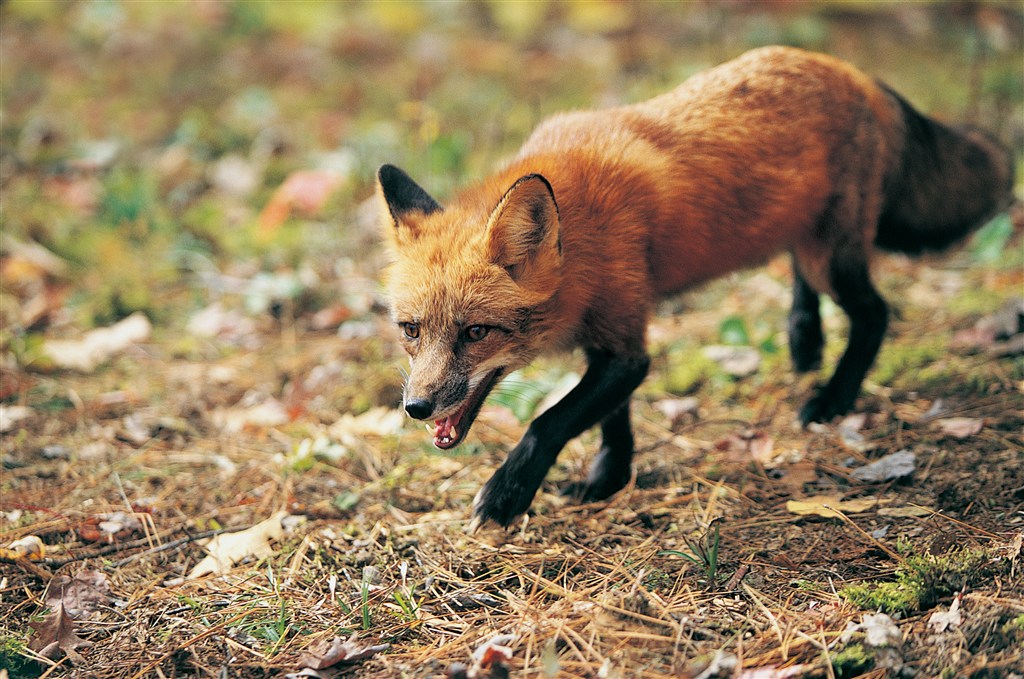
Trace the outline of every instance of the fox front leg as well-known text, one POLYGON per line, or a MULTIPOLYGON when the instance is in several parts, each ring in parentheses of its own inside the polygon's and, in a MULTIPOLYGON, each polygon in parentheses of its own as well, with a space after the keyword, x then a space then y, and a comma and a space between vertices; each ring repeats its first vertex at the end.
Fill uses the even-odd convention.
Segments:
MULTIPOLYGON (((577 386, 559 402, 531 423, 522 439, 512 451, 505 462, 479 492, 474 503, 475 520, 482 524, 492 521, 506 528, 528 509, 547 472, 554 463, 560 451, 569 440, 623 408, 632 393, 646 377, 650 359, 644 355, 623 357, 604 352, 590 351, 588 370, 577 386)), ((628 471, 632 450, 616 450, 616 468, 610 471, 621 477, 622 463, 628 471)), ((607 485, 606 479, 597 479, 600 485, 607 485)), ((596 466, 604 464, 599 456, 596 466)), ((621 425, 621 417, 616 417, 616 423, 621 425)))

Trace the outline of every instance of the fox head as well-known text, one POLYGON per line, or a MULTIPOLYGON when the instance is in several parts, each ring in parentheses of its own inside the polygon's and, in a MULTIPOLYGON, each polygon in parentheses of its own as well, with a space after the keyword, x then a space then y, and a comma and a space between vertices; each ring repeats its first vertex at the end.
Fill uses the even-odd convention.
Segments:
POLYGON ((392 262, 385 276, 386 291, 400 340, 412 362, 404 390, 404 407, 412 418, 435 421, 434 444, 441 448, 451 448, 463 440, 488 393, 504 375, 529 363, 538 352, 537 330, 543 322, 544 307, 559 287, 562 263, 557 205, 549 182, 539 174, 525 175, 514 182, 495 203, 487 204, 486 191, 464 195, 445 208, 401 170, 386 164, 378 172, 378 187, 385 206, 384 225, 392 262))

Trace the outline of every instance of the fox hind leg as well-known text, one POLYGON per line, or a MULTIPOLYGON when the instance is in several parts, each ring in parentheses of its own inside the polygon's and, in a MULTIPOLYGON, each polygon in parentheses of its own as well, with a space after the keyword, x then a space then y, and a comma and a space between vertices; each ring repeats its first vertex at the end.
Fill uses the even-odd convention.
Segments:
POLYGON ((794 255, 792 266, 794 280, 792 305, 788 320, 788 330, 790 351, 795 370, 800 373, 820 369, 824 339, 820 314, 820 301, 818 293, 803 276, 794 255))
POLYGON ((800 420, 804 424, 814 421, 827 421, 852 409, 858 395, 862 381, 876 358, 888 325, 888 307, 871 282, 866 259, 861 252, 851 253, 838 250, 830 260, 830 280, 835 300, 848 316, 850 325, 848 344, 831 378, 800 411, 800 420))

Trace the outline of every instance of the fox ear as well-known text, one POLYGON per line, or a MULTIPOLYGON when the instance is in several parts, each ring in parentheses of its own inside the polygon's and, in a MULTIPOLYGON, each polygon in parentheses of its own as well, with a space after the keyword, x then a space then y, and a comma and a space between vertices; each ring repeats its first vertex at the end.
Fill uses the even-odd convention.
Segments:
POLYGON ((405 215, 412 212, 420 212, 426 215, 443 210, 442 206, 435 200, 407 174, 402 170, 390 164, 385 164, 380 167, 377 173, 379 187, 396 227, 405 215))
POLYGON ((561 251, 558 210, 553 191, 548 181, 541 174, 531 174, 518 179, 505 194, 491 214, 487 226, 487 251, 490 261, 506 269, 516 283, 524 287, 546 287, 546 282, 542 278, 557 273, 561 264, 561 251))

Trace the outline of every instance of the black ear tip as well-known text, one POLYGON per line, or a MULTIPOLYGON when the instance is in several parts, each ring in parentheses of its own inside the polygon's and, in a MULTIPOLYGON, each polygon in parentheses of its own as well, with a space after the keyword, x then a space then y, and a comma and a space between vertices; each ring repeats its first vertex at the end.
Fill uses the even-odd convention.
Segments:
POLYGON ((391 179, 400 174, 404 174, 399 168, 391 164, 385 163, 378 168, 376 175, 379 181, 385 181, 391 179))
POLYGON ((416 210, 428 214, 442 210, 441 206, 403 170, 391 164, 385 164, 380 166, 377 172, 378 182, 393 216, 397 219, 403 213, 416 210))

